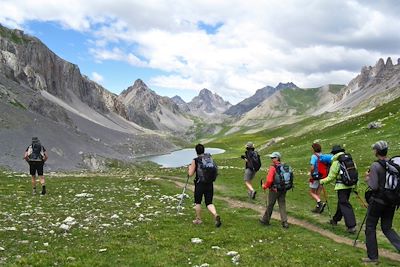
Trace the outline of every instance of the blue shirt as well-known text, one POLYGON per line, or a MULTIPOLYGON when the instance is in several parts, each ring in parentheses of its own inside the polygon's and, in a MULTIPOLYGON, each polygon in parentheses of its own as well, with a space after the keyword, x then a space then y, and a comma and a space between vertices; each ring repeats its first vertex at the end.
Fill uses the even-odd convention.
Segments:
POLYGON ((314 154, 311 157, 310 163, 313 167, 314 165, 314 173, 318 173, 318 159, 317 155, 319 156, 321 162, 325 163, 330 164, 332 163, 332 159, 333 155, 331 154, 324 154, 318 153, 316 154, 318 155, 314 154))

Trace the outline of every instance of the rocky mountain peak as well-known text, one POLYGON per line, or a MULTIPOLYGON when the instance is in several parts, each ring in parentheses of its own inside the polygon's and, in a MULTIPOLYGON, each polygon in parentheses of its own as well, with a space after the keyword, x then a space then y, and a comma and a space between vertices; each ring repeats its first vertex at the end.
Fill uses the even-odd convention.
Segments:
POLYGON ((295 89, 298 88, 294 83, 290 82, 284 83, 280 82, 275 88, 278 90, 287 89, 287 88, 291 89, 295 89))
POLYGON ((388 68, 393 67, 393 63, 391 57, 388 57, 386 63, 386 68, 388 68))
POLYGON ((187 104, 190 106, 191 110, 195 112, 195 113, 199 111, 201 112, 212 113, 216 112, 218 113, 222 113, 226 111, 231 105, 229 102, 225 101, 222 97, 215 93, 213 93, 208 89, 205 88, 200 91, 198 96, 194 97, 192 101, 187 104))

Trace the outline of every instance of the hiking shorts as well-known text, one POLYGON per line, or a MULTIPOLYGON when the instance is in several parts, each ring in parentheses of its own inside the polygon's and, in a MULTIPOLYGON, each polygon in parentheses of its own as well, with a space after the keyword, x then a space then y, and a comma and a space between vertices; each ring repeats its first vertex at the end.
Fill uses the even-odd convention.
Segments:
POLYGON ((309 187, 312 189, 318 189, 320 185, 320 181, 318 180, 313 180, 309 182, 309 187))
POLYGON ((29 162, 30 170, 30 174, 31 176, 35 176, 37 172, 38 177, 39 176, 43 176, 43 172, 44 162, 29 162))
POLYGON ((248 168, 246 168, 244 174, 244 181, 250 181, 255 177, 256 173, 256 172, 248 168))
POLYGON ((204 196, 206 206, 212 204, 213 200, 213 194, 214 192, 213 185, 212 183, 208 184, 204 183, 199 183, 195 182, 194 201, 195 204, 201 204, 203 196, 204 196))

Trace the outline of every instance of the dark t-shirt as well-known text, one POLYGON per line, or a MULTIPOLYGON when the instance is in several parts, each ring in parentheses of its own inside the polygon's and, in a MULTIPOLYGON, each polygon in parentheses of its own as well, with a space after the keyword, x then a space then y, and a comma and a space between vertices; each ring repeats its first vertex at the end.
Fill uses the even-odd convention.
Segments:
POLYGON ((377 162, 373 162, 370 168, 370 172, 368 176, 369 177, 367 181, 369 187, 373 190, 378 190, 379 188, 379 180, 381 179, 385 179, 386 177, 386 170, 377 162))

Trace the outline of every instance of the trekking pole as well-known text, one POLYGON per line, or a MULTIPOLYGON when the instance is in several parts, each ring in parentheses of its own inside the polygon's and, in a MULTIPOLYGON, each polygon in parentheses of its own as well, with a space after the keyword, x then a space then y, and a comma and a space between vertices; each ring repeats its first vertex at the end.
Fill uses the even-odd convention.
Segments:
POLYGON ((185 185, 183 189, 183 191, 181 195, 181 198, 177 207, 177 212, 178 214, 182 206, 185 195, 185 194, 187 187, 189 179, 189 177, 191 176, 187 175, 187 179, 185 185))
POLYGON ((354 241, 353 246, 355 247, 361 231, 366 221, 367 215, 368 215, 368 211, 367 211, 362 223, 359 230, 357 235, 354 241))
POLYGON ((364 208, 368 208, 368 204, 366 203, 365 202, 358 193, 357 191, 352 191, 355 193, 361 204, 364 208))
POLYGON ((322 185, 321 185, 323 190, 325 201, 328 211, 328 214, 330 218, 330 220, 332 220, 332 216, 330 210, 329 204, 328 201, 328 197, 325 187, 322 185))

